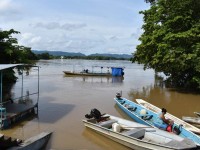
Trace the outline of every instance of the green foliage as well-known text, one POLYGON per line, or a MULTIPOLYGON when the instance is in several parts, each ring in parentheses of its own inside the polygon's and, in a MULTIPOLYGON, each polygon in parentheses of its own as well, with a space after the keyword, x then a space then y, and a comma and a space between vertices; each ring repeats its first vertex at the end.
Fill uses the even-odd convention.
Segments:
POLYGON ((8 31, 4 31, 0 30, 0 64, 9 64, 22 63, 26 63, 30 64, 33 62, 30 60, 36 60, 37 58, 35 54, 33 52, 32 54, 31 48, 26 47, 22 46, 19 46, 18 43, 17 39, 12 37, 12 34, 18 34, 21 32, 16 31, 12 29, 8 31))
POLYGON ((51 55, 47 52, 46 53, 38 54, 37 57, 38 59, 42 59, 46 60, 53 59, 53 56, 51 55))
POLYGON ((168 83, 176 87, 197 89, 200 88, 200 10, 200 0, 151 0, 146 2, 150 2, 151 6, 149 10, 139 12, 144 15, 144 23, 142 27, 144 32, 139 39, 141 42, 141 44, 137 46, 137 50, 135 52, 133 56, 132 61, 144 64, 144 69, 151 68, 155 69, 156 72, 164 72, 168 77, 168 83))
MULTIPOLYGON (((0 64, 14 64, 21 63, 30 64, 35 63, 32 61, 37 59, 36 54, 32 53, 31 48, 26 47, 22 46, 19 46, 18 43, 17 39, 12 37, 12 34, 17 34, 21 33, 12 29, 8 31, 4 31, 0 30, 0 64)), ((16 81, 16 76, 15 78, 14 73, 11 68, 11 70, 8 70, 4 71, 4 77, 3 75, 4 81, 4 82, 11 83, 16 81)))
MULTIPOLYGON (((79 59, 94 60, 130 60, 125 58, 120 58, 105 56, 94 56, 88 55, 90 56, 65 56, 62 58, 67 59, 79 59)), ((48 60, 51 59, 60 59, 61 57, 62 56, 57 56, 49 55, 51 54, 44 52, 46 53, 38 54, 37 53, 37 58, 40 59, 48 60)))

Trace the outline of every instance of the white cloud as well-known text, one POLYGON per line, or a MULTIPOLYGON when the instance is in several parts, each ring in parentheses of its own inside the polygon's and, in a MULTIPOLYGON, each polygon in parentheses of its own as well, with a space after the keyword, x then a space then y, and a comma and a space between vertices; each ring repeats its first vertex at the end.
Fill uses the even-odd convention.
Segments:
POLYGON ((144 3, 139 1, 133 2, 128 0, 124 2, 123 0, 116 1, 114 0, 106 1, 108 0, 86 0, 84 4, 76 5, 78 3, 73 0, 58 0, 58 2, 52 1, 46 5, 47 0, 42 1, 28 0, 22 0, 18 1, 14 0, 0 0, 0 20, 1 24, 0 28, 4 30, 14 29, 22 33, 16 37, 19 39, 19 44, 39 50, 57 50, 75 52, 82 52, 86 54, 95 53, 129 53, 133 52, 137 44, 139 43, 137 39, 141 35, 142 31, 140 28, 142 20, 137 13, 138 8, 134 6, 136 2, 139 7, 139 4, 144 3), (133 9, 129 7, 133 5, 133 9))
MULTIPOLYGON (((0 0, 0 16, 15 14, 16 15, 19 11, 20 13, 20 6, 17 4, 12 0, 0 0)), ((11 17, 13 16, 8 16, 11 17)))
POLYGON ((20 40, 31 40, 29 39, 33 37, 33 34, 31 33, 22 33, 21 36, 22 39, 20 40))
POLYGON ((0 10, 3 11, 7 10, 13 7, 11 1, 12 0, 1 0, 0 3, 0 10))
POLYGON ((85 25, 87 24, 81 23, 66 23, 62 24, 57 22, 49 22, 45 23, 39 22, 39 23, 34 24, 36 25, 32 25, 37 28, 42 28, 46 29, 51 30, 59 29, 72 31, 73 30, 79 29, 87 26, 85 25))
POLYGON ((37 37, 33 37, 30 42, 33 43, 37 43, 41 41, 41 37, 39 36, 37 37))
POLYGON ((35 45, 40 45, 41 41, 41 37, 33 34, 34 33, 22 33, 21 35, 17 35, 17 36, 19 40, 19 44, 25 46, 29 47, 35 45))

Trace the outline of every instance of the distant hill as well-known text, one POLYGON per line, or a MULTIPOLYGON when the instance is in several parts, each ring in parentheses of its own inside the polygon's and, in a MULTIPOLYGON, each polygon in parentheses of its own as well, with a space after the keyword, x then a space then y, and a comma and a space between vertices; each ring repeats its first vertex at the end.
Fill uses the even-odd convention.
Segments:
MULTIPOLYGON (((85 54, 79 53, 70 52, 56 51, 39 50, 32 50, 32 52, 36 54, 49 53, 50 55, 57 56, 86 56, 85 54)), ((91 54, 87 56, 103 56, 107 57, 120 58, 129 59, 133 56, 132 55, 124 54, 109 54, 105 53, 101 54, 97 53, 95 54, 91 54)))
POLYGON ((36 54, 49 53, 50 55, 57 56, 87 56, 81 53, 68 52, 56 51, 52 51, 40 50, 42 51, 38 50, 32 50, 32 52, 36 54))
POLYGON ((132 55, 124 54, 109 54, 105 53, 101 54, 97 53, 96 54, 92 54, 88 56, 104 56, 108 57, 121 58, 129 59, 133 56, 132 55))

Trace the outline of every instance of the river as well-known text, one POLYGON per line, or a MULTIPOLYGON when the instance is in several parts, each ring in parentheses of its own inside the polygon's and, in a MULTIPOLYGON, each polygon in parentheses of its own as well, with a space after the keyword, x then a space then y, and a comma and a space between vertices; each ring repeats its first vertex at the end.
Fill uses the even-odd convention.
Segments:
MULTIPOLYGON (((130 149, 110 140, 84 127, 82 120, 87 113, 89 113, 92 108, 96 108, 102 112, 100 113, 107 113, 124 118, 129 119, 115 104, 113 99, 116 93, 122 91, 122 96, 134 101, 137 98, 141 98, 159 107, 165 107, 168 111, 170 113, 180 118, 183 116, 194 116, 193 111, 200 111, 200 95, 187 93, 182 93, 172 89, 168 89, 160 82, 156 79, 154 70, 143 70, 143 65, 134 64, 129 61, 109 60, 111 61, 87 60, 42 60, 37 63, 39 67, 40 78, 39 91, 39 109, 37 118, 31 118, 14 125, 10 129, 2 130, 1 133, 14 137, 22 139, 25 139, 35 135, 43 131, 53 131, 52 137, 47 146, 47 149, 66 150, 111 150, 120 149, 127 150, 130 149), (105 69, 108 69, 107 66, 121 66, 125 67, 124 72, 125 72, 124 79, 118 78, 96 77, 66 77, 63 72, 65 70, 74 70, 76 71, 86 69, 92 70, 91 66, 101 66, 105 69)), ((32 70, 28 76, 24 77, 24 84, 23 93, 27 92, 31 93, 37 91, 37 78, 36 71, 32 70)), ((15 97, 19 96, 21 83, 19 80, 13 88, 13 94, 15 97)), ((97 67, 93 70, 99 71, 97 67)))

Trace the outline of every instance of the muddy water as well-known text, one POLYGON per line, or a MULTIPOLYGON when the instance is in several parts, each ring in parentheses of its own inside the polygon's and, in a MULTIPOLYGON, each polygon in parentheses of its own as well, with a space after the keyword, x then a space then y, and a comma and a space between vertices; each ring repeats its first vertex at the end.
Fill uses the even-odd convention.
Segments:
MULTIPOLYGON (((155 105, 160 107, 164 107, 171 113, 181 118, 183 116, 193 116, 193 111, 200 111, 200 95, 189 94, 181 93, 165 88, 156 81, 155 82, 154 70, 148 70, 144 71, 142 65, 133 64, 128 61, 99 61, 77 60, 53 60, 49 61, 41 61, 36 64, 40 66, 39 109, 37 118, 31 118, 13 126, 10 129, 1 131, 3 133, 10 136, 23 139, 30 137, 44 131, 54 131, 51 139, 47 146, 47 149, 66 150, 84 150, 110 150, 119 149, 128 150, 129 148, 125 147, 106 138, 84 127, 81 119, 83 119, 85 114, 89 113, 92 108, 97 108, 103 113, 107 113, 124 118, 129 119, 115 104, 113 100, 116 92, 122 91, 123 96, 134 101, 135 98, 142 98, 155 105), (125 66, 125 74, 124 79, 119 78, 91 77, 66 77, 62 71, 67 70, 74 70, 76 71, 84 69, 92 70, 91 66, 103 66, 107 70, 106 66, 125 66)), ((29 92, 30 93, 37 91, 37 75, 35 70, 29 73, 29 76, 24 77, 24 84, 23 93, 29 92)), ((21 94, 21 83, 19 77, 19 81, 13 88, 13 95, 16 97, 21 94)), ((96 71, 100 68, 92 68, 96 71)))

